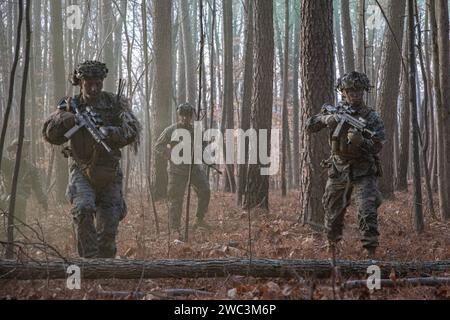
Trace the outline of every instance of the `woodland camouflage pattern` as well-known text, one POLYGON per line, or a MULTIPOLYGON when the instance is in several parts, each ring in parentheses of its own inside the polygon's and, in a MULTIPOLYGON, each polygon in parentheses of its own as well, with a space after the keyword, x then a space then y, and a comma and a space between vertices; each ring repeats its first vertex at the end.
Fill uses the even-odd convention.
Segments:
MULTIPOLYGON (((121 153, 120 149, 128 145, 134 145, 136 150, 139 139, 140 126, 138 121, 132 112, 128 101, 124 98, 118 99, 116 95, 106 92, 101 92, 96 104, 89 106, 101 116, 108 134, 107 144, 113 149, 111 154, 95 142, 89 133, 84 128, 76 133, 70 141, 69 154, 71 158, 70 175, 67 191, 68 200, 74 205, 71 211, 77 232, 78 250, 80 257, 92 258, 96 257, 105 258, 115 258, 116 250, 115 240, 117 235, 119 222, 124 218, 127 212, 126 204, 122 193, 123 177, 120 165, 121 153), (94 224, 94 217, 96 221, 96 228, 94 224)), ((50 143, 58 145, 66 142, 64 135, 70 128, 67 124, 73 115, 69 112, 58 110, 51 115, 44 124, 43 131, 44 138, 50 143)), ((83 111, 86 106, 81 96, 77 96, 80 101, 79 109, 83 111)))
MULTIPOLYGON (((367 128, 376 134, 372 137, 364 133, 362 143, 359 147, 348 143, 347 135, 349 128, 345 128, 338 141, 332 141, 332 134, 335 128, 329 128, 330 145, 335 144, 330 158, 321 164, 328 169, 328 179, 322 201, 325 212, 325 223, 328 239, 332 242, 338 242, 342 236, 345 212, 350 203, 352 193, 358 209, 358 217, 360 230, 362 234, 362 244, 366 249, 378 247, 378 236, 377 209, 381 204, 382 198, 377 185, 377 177, 382 175, 378 155, 385 140, 384 126, 380 116, 373 110, 365 106, 361 106, 354 116, 364 118, 367 122, 367 128)), ((327 127, 325 120, 326 115, 322 112, 308 119, 306 126, 307 130, 311 133, 317 132, 327 127)), ((342 107, 347 103, 341 102, 338 107, 342 107)))

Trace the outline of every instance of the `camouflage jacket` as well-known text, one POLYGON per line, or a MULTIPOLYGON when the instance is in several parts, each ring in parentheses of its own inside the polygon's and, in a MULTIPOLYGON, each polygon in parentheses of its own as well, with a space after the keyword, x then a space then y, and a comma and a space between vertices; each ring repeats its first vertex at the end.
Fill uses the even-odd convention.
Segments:
MULTIPOLYGON (((365 133, 363 134, 364 140, 362 144, 358 147, 348 144, 347 137, 349 126, 345 127, 337 142, 335 150, 332 150, 330 160, 325 162, 341 173, 345 168, 351 168, 353 178, 355 178, 372 174, 377 175, 381 175, 381 169, 379 164, 379 160, 377 155, 381 150, 385 140, 384 124, 380 116, 373 110, 363 105, 354 116, 358 118, 364 118, 367 122, 367 129, 375 133, 373 137, 365 133)), ((325 114, 321 112, 307 120, 306 129, 310 132, 317 132, 327 127, 324 118, 325 114)), ((332 144, 332 135, 334 130, 329 129, 329 139, 330 147, 332 144)), ((340 106, 344 106, 344 102, 340 102, 340 106)))
MULTIPOLYGON (((171 158, 171 152, 173 147, 179 143, 179 140, 174 138, 173 136, 176 129, 185 129, 189 131, 191 136, 191 147, 193 147, 194 139, 194 129, 192 125, 187 128, 182 126, 178 123, 176 123, 163 130, 156 143, 154 150, 157 157, 161 157, 167 159, 169 162, 169 172, 172 173, 187 175, 189 172, 189 164, 185 163, 177 164, 174 163, 171 158)), ((197 164, 193 166, 194 172, 202 168, 202 166, 197 164)), ((181 151, 179 156, 183 156, 181 151)))
MULTIPOLYGON (((135 149, 139 140, 140 125, 137 119, 132 112, 128 100, 123 98, 117 101, 115 94, 107 92, 102 92, 96 104, 90 106, 94 111, 100 115, 105 127, 109 127, 110 133, 106 142, 112 149, 111 155, 101 146, 96 143, 87 130, 83 128, 76 133, 70 140, 70 151, 72 157, 78 165, 89 165, 93 163, 113 168, 118 167, 121 156, 120 149, 128 145, 134 144, 135 149)), ((71 128, 67 128, 62 118, 63 111, 58 110, 51 114, 44 124, 43 131, 44 138, 50 143, 60 145, 68 141, 63 135, 71 128)), ((87 107, 82 98, 78 95, 80 111, 87 107)))

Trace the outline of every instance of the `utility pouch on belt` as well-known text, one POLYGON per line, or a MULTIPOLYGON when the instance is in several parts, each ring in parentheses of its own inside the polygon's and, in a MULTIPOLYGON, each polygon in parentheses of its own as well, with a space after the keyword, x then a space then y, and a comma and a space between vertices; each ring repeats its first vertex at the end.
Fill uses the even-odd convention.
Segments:
POLYGON ((96 189, 102 189, 104 188, 114 181, 117 173, 117 168, 115 168, 108 166, 99 165, 91 164, 83 170, 88 179, 92 186, 96 189))

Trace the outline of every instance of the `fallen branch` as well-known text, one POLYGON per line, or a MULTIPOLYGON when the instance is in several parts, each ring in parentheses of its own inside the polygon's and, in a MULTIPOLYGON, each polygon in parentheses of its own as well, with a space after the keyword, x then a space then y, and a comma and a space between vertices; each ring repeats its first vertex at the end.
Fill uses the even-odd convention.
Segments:
MULTIPOLYGON (((195 260, 126 260, 104 259, 91 260, 83 259, 73 259, 75 260, 40 262, 35 261, 21 262, 10 260, 0 260, 0 278, 17 279, 63 279, 67 277, 66 270, 69 265, 76 265, 80 267, 82 279, 103 279, 114 278, 121 279, 178 278, 199 278, 226 277, 230 275, 237 275, 264 278, 292 278, 295 273, 302 277, 309 277, 313 276, 317 279, 329 278, 331 274, 331 263, 326 260, 286 260, 264 259, 253 259, 249 269, 249 260, 243 259, 195 260)), ((450 272, 450 260, 426 262, 398 262, 337 260, 336 262, 342 276, 367 276, 367 268, 371 265, 378 265, 381 270, 381 277, 387 278, 393 269, 397 276, 404 276, 412 273, 419 276, 428 276, 435 272, 450 272)))
POLYGON ((107 291, 103 290, 93 291, 90 293, 98 297, 108 298, 129 299, 142 299, 149 295, 154 296, 158 298, 164 298, 164 299, 176 297, 184 297, 192 295, 199 297, 205 297, 213 295, 213 293, 201 290, 193 289, 177 288, 172 289, 165 289, 153 291, 145 292, 140 292, 132 291, 134 292, 126 291, 107 291))
MULTIPOLYGON (((398 279, 394 281, 389 279, 380 279, 381 288, 387 287, 392 288, 398 287, 427 286, 433 287, 442 286, 446 286, 450 285, 450 278, 444 277, 446 278, 438 277, 427 277, 423 278, 412 278, 398 279)), ((358 288, 367 288, 367 280, 351 280, 353 281, 348 281, 343 284, 342 288, 345 290, 350 290, 358 288)))

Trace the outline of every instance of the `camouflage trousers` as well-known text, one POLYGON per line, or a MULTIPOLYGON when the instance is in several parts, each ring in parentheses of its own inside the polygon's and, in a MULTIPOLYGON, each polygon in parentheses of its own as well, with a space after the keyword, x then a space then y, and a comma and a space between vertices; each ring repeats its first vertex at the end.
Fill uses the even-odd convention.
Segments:
MULTIPOLYGON (((184 198, 188 181, 188 173, 169 172, 168 191, 170 225, 172 229, 176 229, 180 228, 182 211, 184 198)), ((198 203, 196 215, 198 219, 203 219, 208 209, 210 198, 210 187, 205 172, 197 166, 194 166, 191 177, 191 185, 196 194, 198 199, 198 203)))
POLYGON ((95 190, 91 185, 89 181, 78 167, 74 165, 71 169, 67 194, 68 199, 74 205, 71 211, 76 232, 77 240, 77 247, 80 257, 91 258, 114 258, 116 254, 116 244, 115 242, 118 231, 119 222, 125 217, 127 210, 122 191, 122 185, 123 175, 119 171, 113 182, 101 190, 95 190))
POLYGON ((352 193, 358 210, 358 214, 359 228, 362 236, 361 240, 364 248, 378 247, 378 221, 377 210, 381 203, 381 195, 378 189, 376 177, 372 175, 360 177, 355 180, 349 180, 347 174, 343 173, 338 173, 329 176, 322 200, 325 212, 325 225, 327 232, 328 240, 335 242, 341 240, 344 224, 344 219, 346 208, 350 205, 352 193))

